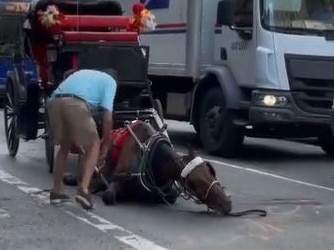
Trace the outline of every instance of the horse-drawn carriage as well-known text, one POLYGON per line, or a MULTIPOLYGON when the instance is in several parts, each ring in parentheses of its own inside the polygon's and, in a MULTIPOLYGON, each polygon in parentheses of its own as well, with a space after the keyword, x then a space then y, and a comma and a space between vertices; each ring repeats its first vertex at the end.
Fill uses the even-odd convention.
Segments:
MULTIPOLYGON (((154 99, 150 89, 151 83, 148 78, 149 47, 139 45, 139 32, 143 27, 142 16, 149 22, 149 12, 138 5, 133 7, 135 18, 124 17, 119 3, 111 0, 90 1, 76 0, 40 0, 31 4, 29 12, 5 12, 0 18, 0 45, 4 39, 11 49, 13 68, 8 74, 4 111, 5 133, 10 156, 15 157, 18 151, 20 139, 33 140, 40 138, 45 139, 45 150, 50 172, 52 172, 55 148, 50 135, 47 111, 45 104, 49 96, 62 80, 64 73, 71 69, 112 69, 117 83, 117 91, 114 105, 113 130, 110 135, 122 135, 123 146, 120 150, 116 164, 108 162, 106 167, 95 171, 108 179, 103 181, 107 186, 104 198, 105 203, 114 203, 117 190, 113 184, 120 184, 118 177, 126 181, 128 177, 135 177, 136 182, 151 195, 160 197, 167 203, 174 203, 178 196, 193 198, 197 201, 226 214, 231 214, 231 200, 216 178, 214 170, 210 164, 194 154, 180 156, 173 147, 165 130, 161 105, 159 101, 154 99), (40 80, 34 80, 31 73, 24 70, 25 61, 32 59, 35 63, 40 80), (1 33, 5 26, 8 34, 1 33), (133 161, 138 164, 131 170, 133 161), (42 134, 37 133, 42 129, 42 134)), ((99 181, 93 178, 92 183, 98 185, 99 181)), ((81 154, 73 148, 72 153, 81 154)), ((108 155, 109 160, 114 158, 108 155)))
POLYGON ((13 70, 8 73, 4 111, 5 131, 9 153, 13 158, 17 154, 20 139, 33 140, 40 138, 45 139, 45 148, 47 161, 51 173, 53 168, 54 148, 49 132, 48 119, 44 107, 47 99, 63 78, 63 73, 70 69, 96 69, 109 68, 114 71, 118 86, 115 102, 114 123, 115 128, 124 126, 124 122, 136 119, 151 121, 157 129, 162 126, 162 111, 159 101, 153 99, 147 74, 149 55, 149 47, 139 46, 139 35, 137 31, 129 31, 129 17, 123 16, 120 4, 116 1, 63 1, 41 0, 34 6, 30 6, 29 12, 15 12, 7 11, 0 20, 1 26, 10 25, 5 29, 12 32, 5 36, 11 38, 13 70), (36 70, 39 74, 39 81, 32 79, 30 72, 25 72, 23 68, 24 62, 30 59, 36 61, 36 70), (44 130, 41 134, 37 133, 42 129, 44 130))

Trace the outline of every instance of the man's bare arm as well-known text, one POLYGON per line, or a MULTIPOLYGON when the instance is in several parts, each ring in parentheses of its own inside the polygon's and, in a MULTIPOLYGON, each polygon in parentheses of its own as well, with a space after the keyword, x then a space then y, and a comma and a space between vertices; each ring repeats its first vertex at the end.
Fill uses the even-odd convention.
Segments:
POLYGON ((106 110, 104 110, 103 114, 102 131, 103 144, 107 147, 109 148, 110 144, 110 132, 112 128, 113 123, 112 119, 112 115, 110 111, 106 110))

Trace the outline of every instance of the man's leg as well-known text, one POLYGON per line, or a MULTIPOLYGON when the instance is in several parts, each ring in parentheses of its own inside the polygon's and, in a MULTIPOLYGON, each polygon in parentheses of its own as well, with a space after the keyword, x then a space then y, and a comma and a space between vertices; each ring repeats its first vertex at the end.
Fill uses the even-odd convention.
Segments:
POLYGON ((69 147, 70 143, 68 143, 65 136, 66 130, 64 129, 66 125, 62 115, 64 109, 66 109, 66 105, 60 100, 56 100, 51 104, 47 105, 48 119, 49 117, 51 131, 49 136, 52 136, 53 140, 56 145, 60 145, 60 148, 58 152, 55 160, 54 183, 53 189, 50 193, 50 203, 54 204, 67 201, 71 198, 63 193, 64 186, 63 184, 62 177, 66 168, 67 158, 69 151, 69 147))
POLYGON ((68 155, 70 151, 71 145, 69 145, 66 143, 61 145, 60 144, 60 148, 57 154, 55 161, 54 183, 53 192, 58 193, 62 193, 64 189, 63 179, 63 175, 65 171, 68 155))
POLYGON ((93 209, 93 202, 91 197, 88 191, 89 185, 94 172, 94 168, 97 162, 99 154, 100 146, 100 142, 97 131, 96 125, 86 104, 80 100, 72 99, 67 102, 70 108, 65 111, 66 115, 65 116, 67 121, 69 121, 72 140, 75 145, 84 149, 84 158, 82 164, 82 177, 81 175, 78 191, 75 198, 77 202, 81 204, 85 209, 93 209))
POLYGON ((70 147, 69 145, 65 144, 61 145, 56 157, 55 162, 54 181, 54 185, 52 190, 50 193, 50 200, 51 204, 53 204, 65 202, 70 200, 70 197, 64 193, 63 175, 64 175, 65 170, 70 147))
POLYGON ((99 154, 100 143, 100 139, 95 139, 92 143, 92 144, 85 148, 85 153, 82 165, 82 177, 81 181, 80 186, 83 190, 87 190, 89 186, 92 176, 94 172, 94 167, 96 166, 99 154))
POLYGON ((94 168, 97 162, 98 156, 99 155, 100 141, 96 138, 89 146, 85 147, 85 153, 82 165, 82 173, 81 180, 76 197, 76 201, 80 203, 85 209, 92 209, 93 207, 93 202, 88 189, 94 172, 94 168))

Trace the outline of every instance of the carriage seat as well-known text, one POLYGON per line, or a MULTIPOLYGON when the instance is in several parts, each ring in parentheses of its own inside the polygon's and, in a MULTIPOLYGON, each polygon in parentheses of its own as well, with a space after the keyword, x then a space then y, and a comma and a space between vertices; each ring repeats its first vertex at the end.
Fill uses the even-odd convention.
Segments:
POLYGON ((135 32, 125 32, 128 24, 128 17, 124 16, 102 16, 82 15, 78 16, 74 15, 66 15, 65 20, 61 27, 62 31, 61 30, 62 39, 65 43, 84 42, 119 42, 134 43, 138 43, 138 34, 135 32))

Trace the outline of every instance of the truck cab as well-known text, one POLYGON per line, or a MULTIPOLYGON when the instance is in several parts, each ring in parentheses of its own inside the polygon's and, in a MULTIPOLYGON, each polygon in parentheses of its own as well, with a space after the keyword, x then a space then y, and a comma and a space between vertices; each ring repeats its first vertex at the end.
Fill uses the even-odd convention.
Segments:
POLYGON ((246 115, 240 117, 245 127, 245 135, 260 137, 275 137, 279 138, 294 137, 318 137, 320 146, 331 156, 334 152, 333 138, 329 125, 329 116, 333 98, 334 84, 334 2, 330 0, 313 1, 309 0, 298 0, 294 1, 284 0, 265 0, 241 1, 223 0, 218 3, 217 23, 222 26, 223 31, 221 36, 216 39, 216 51, 222 51, 216 54, 216 60, 222 62, 223 66, 229 69, 241 91, 244 106, 247 110, 246 115))

